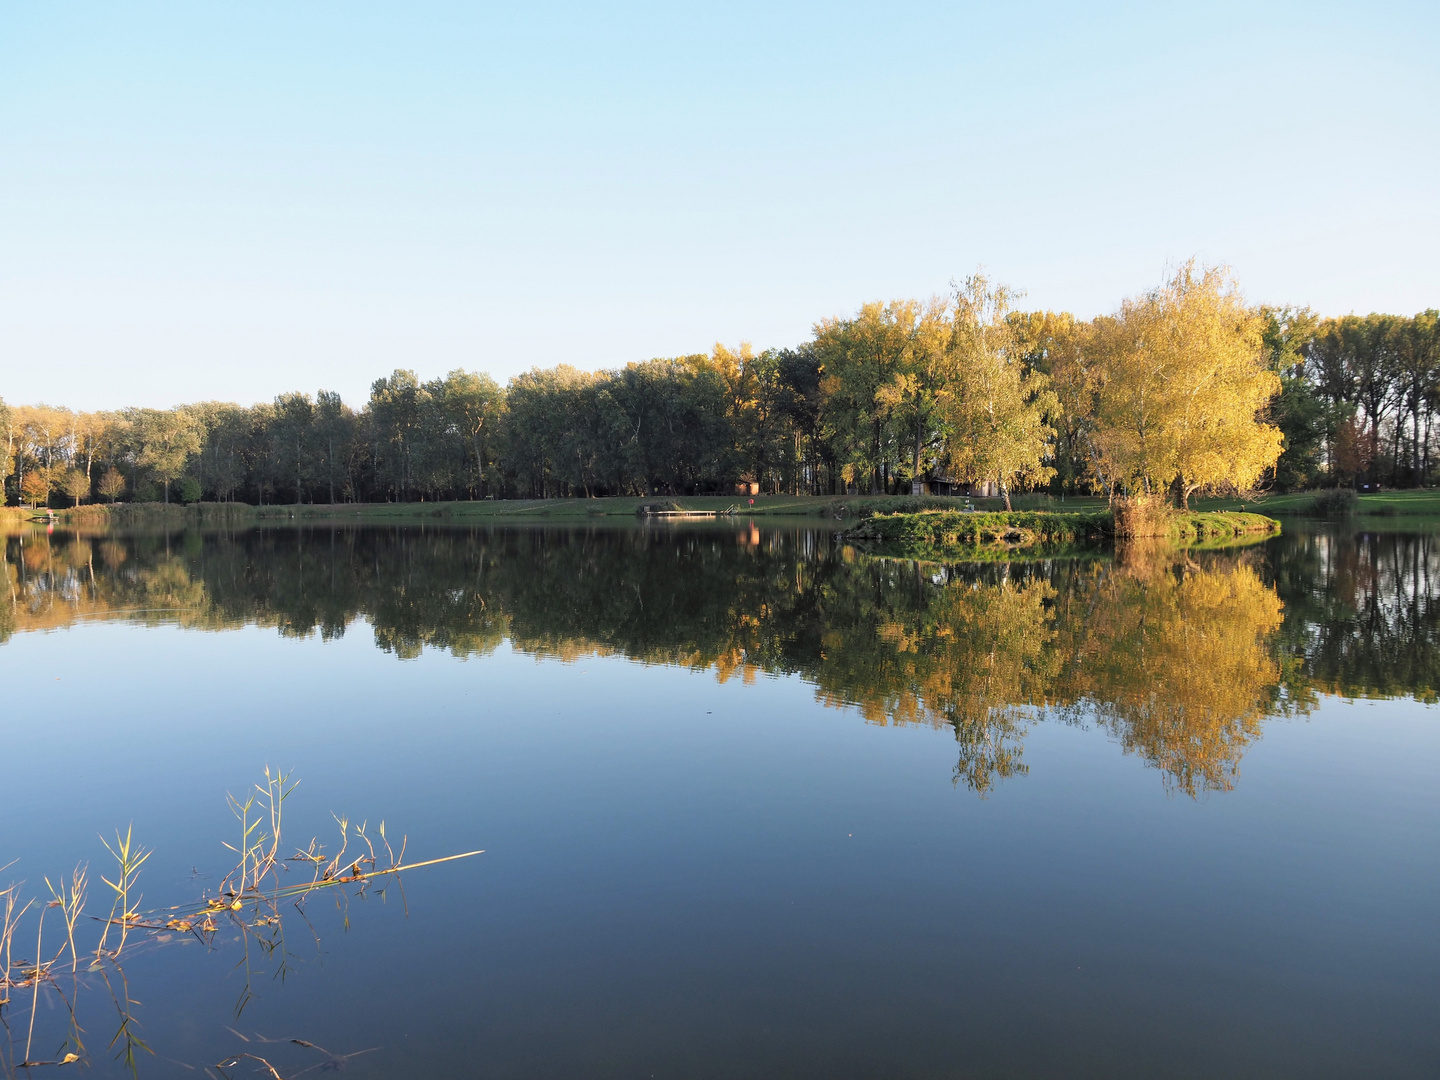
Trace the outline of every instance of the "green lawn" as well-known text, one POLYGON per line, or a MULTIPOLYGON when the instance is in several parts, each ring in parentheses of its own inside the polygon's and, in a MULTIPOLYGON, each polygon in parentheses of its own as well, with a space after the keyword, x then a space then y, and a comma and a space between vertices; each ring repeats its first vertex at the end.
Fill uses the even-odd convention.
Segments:
MULTIPOLYGON (((1389 491, 1358 495, 1356 515, 1363 517, 1429 516, 1440 517, 1440 489, 1420 489, 1389 491)), ((1260 496, 1250 500, 1222 499, 1202 499, 1192 501, 1196 508, 1203 510, 1229 510, 1244 509, 1274 516, 1302 516, 1309 513, 1319 493, 1314 491, 1260 496)))
MULTIPOLYGON (((864 496, 826 497, 759 495, 733 496, 695 496, 611 497, 587 499, 510 500, 318 505, 281 504, 256 507, 243 504, 121 504, 114 506, 87 505, 75 510, 55 510, 56 523, 101 526, 117 524, 289 522, 293 521, 363 523, 478 522, 531 521, 580 522, 602 519, 634 521, 642 505, 682 511, 733 512, 739 515, 826 518, 853 518, 879 511, 916 510, 929 507, 953 508, 964 503, 937 497, 864 496)), ((18 527, 36 515, 26 508, 0 508, 0 523, 18 527)))
POLYGON ((764 516, 840 517, 854 516, 883 508, 904 509, 911 500, 881 497, 828 498, 784 496, 753 496, 725 496, 654 496, 645 498, 628 496, 581 499, 459 501, 432 503, 360 504, 336 506, 280 506, 253 508, 254 517, 261 520, 311 519, 377 521, 491 521, 524 520, 583 521, 599 519, 636 519, 642 506, 666 510, 764 516))

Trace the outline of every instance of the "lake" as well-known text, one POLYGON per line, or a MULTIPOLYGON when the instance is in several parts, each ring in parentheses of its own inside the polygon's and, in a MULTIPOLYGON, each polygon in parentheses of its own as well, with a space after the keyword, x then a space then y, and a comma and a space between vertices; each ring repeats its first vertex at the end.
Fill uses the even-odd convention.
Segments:
MULTIPOLYGON (((6 780, 0 882, 35 900, 86 863, 89 896, 75 931, 83 964, 63 953, 45 982, 10 990, 3 1069, 75 1053, 99 1076, 297 1076, 342 1069, 355 1077, 1430 1077, 1440 1070, 1440 715, 1440 544, 1433 534, 1288 525, 1285 535, 1246 549, 943 564, 871 558, 812 525, 739 522, 651 527, 304 529, 8 537, 0 612, 6 780), (349 836, 333 876, 359 878, 233 912, 207 902, 233 885, 242 830, 225 797, 252 794, 269 767, 300 781, 284 802, 283 845, 270 885, 310 882, 349 836), (151 856, 138 870, 119 960, 89 962, 111 909, 115 835, 129 829, 151 856), (379 822, 403 864, 483 849, 483 854, 388 876, 379 822)), ((65 947, 63 908, 31 909, 10 942, 15 975, 65 947)))

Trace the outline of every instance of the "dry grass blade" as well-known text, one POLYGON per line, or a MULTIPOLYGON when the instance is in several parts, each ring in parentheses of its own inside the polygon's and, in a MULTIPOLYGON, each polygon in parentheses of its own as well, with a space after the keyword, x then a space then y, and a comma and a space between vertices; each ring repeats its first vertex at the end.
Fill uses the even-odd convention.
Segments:
POLYGON ((73 975, 78 967, 78 951, 76 947, 74 933, 76 924, 83 909, 87 886, 87 873, 84 867, 78 865, 72 875, 72 879, 68 889, 62 878, 58 889, 45 877, 45 884, 54 898, 51 905, 60 907, 65 921, 68 948, 71 954, 73 975))
POLYGON ((224 1061, 217 1064, 213 1067, 225 1076, 224 1069, 233 1068, 243 1060, 248 1059, 258 1062, 264 1066, 275 1080, 285 1080, 270 1062, 264 1058, 250 1053, 241 1053, 228 1058, 224 1061))
POLYGON ((16 912, 18 901, 18 885, 12 885, 0 893, 4 898, 5 906, 3 926, 0 926, 0 949, 3 949, 3 970, 0 970, 0 1007, 9 1002, 9 990, 16 985, 12 976, 14 965, 12 953, 13 938, 21 920, 33 904, 33 901, 28 901, 16 912))
POLYGON ((32 1006, 26 1044, 25 1059, 29 1061, 32 1047, 35 1020, 38 1009, 38 999, 41 980, 43 972, 39 965, 39 958, 42 954, 43 927, 45 907, 41 906, 37 929, 36 963, 37 967, 33 979, 33 985, 32 1006))
POLYGON ((279 900, 303 895, 317 889, 346 884, 361 883, 407 871, 472 857, 484 853, 484 849, 472 851, 408 864, 367 871, 360 870, 360 861, 352 865, 348 874, 283 888, 265 896, 265 900, 279 900))
POLYGON ((294 1076, 298 1077, 317 1070, 322 1072, 337 1071, 344 1068, 347 1062, 354 1058, 378 1051, 381 1047, 372 1047, 342 1055, 337 1055, 318 1045, 302 1039, 291 1039, 292 1043, 306 1048, 313 1049, 325 1055, 325 1060, 302 1070, 294 1076))

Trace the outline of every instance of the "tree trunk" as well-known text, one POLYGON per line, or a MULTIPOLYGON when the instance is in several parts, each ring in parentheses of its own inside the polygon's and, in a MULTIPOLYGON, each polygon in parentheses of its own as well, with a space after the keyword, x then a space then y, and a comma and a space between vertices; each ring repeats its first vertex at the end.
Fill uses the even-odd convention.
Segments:
POLYGON ((1397 404, 1397 413, 1394 425, 1394 437, 1392 441, 1392 473, 1391 482, 1394 487, 1399 487, 1400 451, 1401 440, 1403 436, 1403 408, 1397 404))
POLYGON ((1418 392, 1412 405, 1412 428, 1413 432, 1412 457, 1412 473, 1411 480, 1412 486, 1419 486, 1420 480, 1420 434, 1419 403, 1418 392))
POLYGON ((1420 458, 1420 471, 1421 483, 1430 473, 1430 419, 1431 413, 1427 405, 1426 412, 1426 439, 1420 458))
POLYGON ((881 425, 877 419, 873 424, 872 451, 872 464, 870 490, 870 494, 880 494, 880 459, 881 425))
POLYGON ((1188 510, 1188 503, 1189 489, 1184 481, 1183 475, 1177 475, 1171 485, 1170 493, 1173 504, 1177 509, 1188 510))

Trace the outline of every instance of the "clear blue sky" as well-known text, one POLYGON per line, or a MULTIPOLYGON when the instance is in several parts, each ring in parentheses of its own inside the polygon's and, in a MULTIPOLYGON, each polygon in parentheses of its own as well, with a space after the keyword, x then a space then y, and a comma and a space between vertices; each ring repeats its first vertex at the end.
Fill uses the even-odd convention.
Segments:
POLYGON ((1309 304, 1327 314, 1440 306, 1440 5, 1433 3, 776 4, 728 5, 8 2, 0 6, 0 396, 90 409, 219 398, 249 403, 292 389, 334 388, 359 405, 372 379, 400 365, 430 377, 462 365, 504 378, 536 365, 608 366, 750 340, 759 348, 803 341, 815 321, 876 298, 932 295, 977 266, 1027 292, 1026 304, 1093 315, 1159 280, 1167 265, 1191 256, 1233 265, 1252 300, 1309 304))

